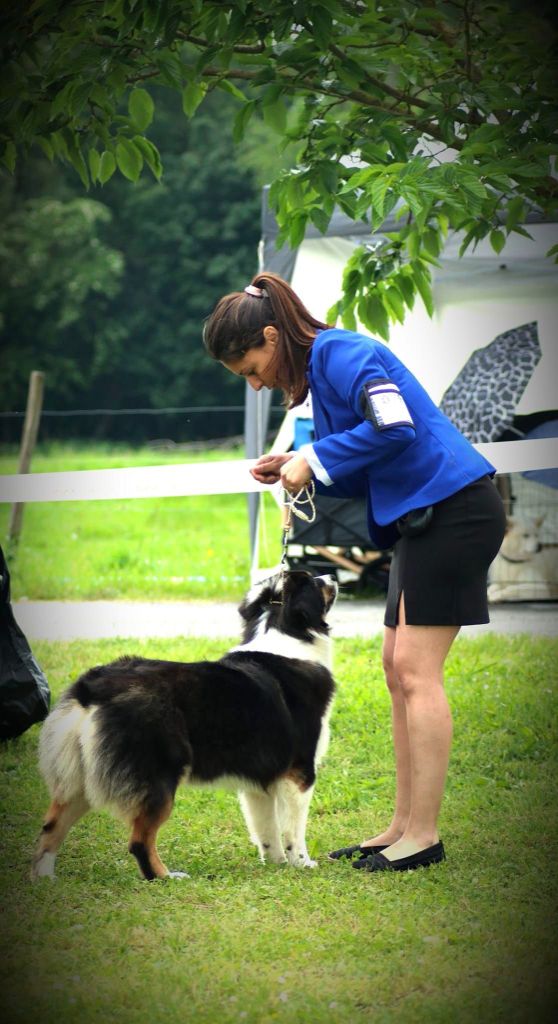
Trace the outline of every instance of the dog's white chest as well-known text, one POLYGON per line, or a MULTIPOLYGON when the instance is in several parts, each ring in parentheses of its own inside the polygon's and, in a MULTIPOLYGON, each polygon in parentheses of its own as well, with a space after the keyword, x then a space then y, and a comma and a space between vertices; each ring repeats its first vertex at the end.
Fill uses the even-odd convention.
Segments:
POLYGON ((272 654, 287 658, 294 659, 320 664, 331 671, 331 644, 329 637, 315 634, 311 642, 307 642, 285 634, 276 629, 265 629, 265 622, 262 622, 251 640, 232 649, 231 653, 241 652, 246 653, 251 651, 261 653, 272 654))

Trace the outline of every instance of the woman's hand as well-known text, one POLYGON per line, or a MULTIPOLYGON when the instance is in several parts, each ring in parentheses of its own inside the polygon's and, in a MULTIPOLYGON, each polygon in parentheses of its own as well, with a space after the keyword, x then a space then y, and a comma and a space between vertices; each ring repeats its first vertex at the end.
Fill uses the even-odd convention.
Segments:
POLYGON ((280 480, 282 467, 296 456, 294 452, 271 455, 264 455, 259 458, 254 466, 250 471, 251 475, 260 483, 271 485, 276 483, 280 480))
POLYGON ((290 494, 297 494, 312 478, 312 471, 306 459, 299 453, 293 453, 292 458, 281 468, 280 477, 283 486, 290 494))

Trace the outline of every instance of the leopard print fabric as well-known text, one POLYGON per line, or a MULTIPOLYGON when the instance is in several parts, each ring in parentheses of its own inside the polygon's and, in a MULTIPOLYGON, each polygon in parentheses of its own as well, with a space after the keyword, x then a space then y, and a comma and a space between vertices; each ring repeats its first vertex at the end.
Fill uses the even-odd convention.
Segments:
POLYGON ((501 334, 485 347, 474 351, 465 365, 443 396, 439 406, 441 410, 472 443, 494 442, 512 425, 517 405, 541 357, 537 323, 533 322, 512 329, 501 334))

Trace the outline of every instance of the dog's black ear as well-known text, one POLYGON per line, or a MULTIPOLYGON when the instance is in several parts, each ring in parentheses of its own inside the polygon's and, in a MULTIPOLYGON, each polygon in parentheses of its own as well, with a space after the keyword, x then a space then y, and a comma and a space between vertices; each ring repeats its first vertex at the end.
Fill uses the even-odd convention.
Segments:
POLYGON ((296 596, 310 589, 314 589, 314 580, 310 573, 303 570, 292 570, 284 575, 283 586, 283 591, 284 599, 292 599, 296 596))
POLYGON ((265 587, 261 584, 256 584, 245 596, 239 606, 238 611, 241 617, 245 621, 249 621, 261 611, 265 587))

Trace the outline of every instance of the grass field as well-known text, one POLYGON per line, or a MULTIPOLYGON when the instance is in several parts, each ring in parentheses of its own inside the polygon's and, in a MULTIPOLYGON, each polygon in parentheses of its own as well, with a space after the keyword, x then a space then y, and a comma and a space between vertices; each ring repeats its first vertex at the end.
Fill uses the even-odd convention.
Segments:
MULTIPOLYGON (((246 495, 233 495, 154 499, 37 503, 26 505, 18 555, 10 558, 13 598, 74 600, 127 598, 148 600, 202 598, 240 599, 249 581, 249 545, 246 495)), ((34 472, 45 472, 171 464, 243 458, 243 451, 171 452, 115 447, 78 447, 55 445, 36 450, 32 467, 34 472)), ((264 494, 264 511, 261 538, 261 565, 276 565, 280 556, 280 524, 278 508, 270 496, 264 494)), ((18 464, 15 452, 0 454, 0 474, 15 473, 18 464)), ((10 508, 0 503, 0 537, 4 548, 10 508)))
MULTIPOLYGON (((2 851, 1 999, 5 1024, 95 1024, 234 1024, 353 1024, 360 1021, 378 1024, 538 1024, 555 1019, 557 964, 557 665, 558 643, 549 638, 487 636, 457 640, 448 660, 447 687, 455 718, 455 743, 440 830, 449 856, 445 864, 415 873, 371 876, 325 860, 327 849, 368 836, 385 825, 390 811, 393 781, 388 699, 381 673, 379 642, 337 641, 336 650, 337 699, 332 720, 332 743, 318 781, 309 823, 310 852, 320 861, 314 872, 262 866, 249 843, 234 794, 182 789, 173 816, 160 835, 160 851, 171 868, 189 871, 189 880, 146 883, 139 880, 123 826, 106 815, 87 816, 70 834, 59 858, 57 881, 27 882, 29 864, 47 798, 35 764, 38 727, 0 748, 2 851)), ((227 644, 214 641, 115 641, 35 645, 55 695, 83 668, 129 651, 188 660, 222 654, 227 644)))

